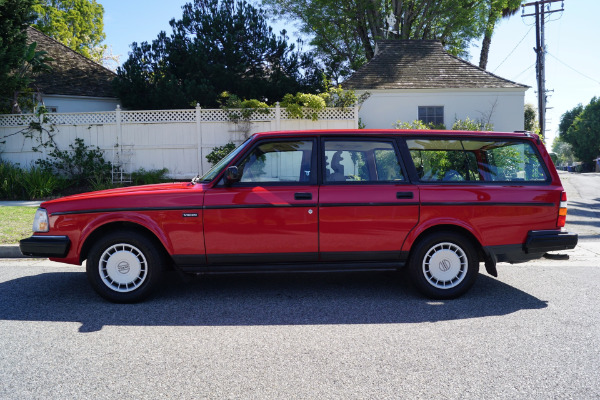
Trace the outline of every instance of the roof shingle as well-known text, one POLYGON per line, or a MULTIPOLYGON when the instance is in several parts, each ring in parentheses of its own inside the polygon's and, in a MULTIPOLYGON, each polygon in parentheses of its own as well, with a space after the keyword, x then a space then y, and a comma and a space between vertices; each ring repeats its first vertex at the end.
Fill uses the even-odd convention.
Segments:
POLYGON ((435 89, 458 88, 529 88, 527 86, 499 77, 457 57, 451 55, 446 52, 440 42, 427 40, 383 40, 377 42, 377 48, 376 55, 366 64, 357 71, 342 85, 346 88, 363 90, 386 89, 435 89))
POLYGON ((37 51, 44 50, 55 60, 48 63, 52 68, 52 72, 39 74, 34 80, 35 88, 45 94, 67 95, 97 97, 116 97, 112 87, 112 80, 116 77, 115 73, 76 52, 32 27, 27 28, 28 42, 37 42, 37 51))

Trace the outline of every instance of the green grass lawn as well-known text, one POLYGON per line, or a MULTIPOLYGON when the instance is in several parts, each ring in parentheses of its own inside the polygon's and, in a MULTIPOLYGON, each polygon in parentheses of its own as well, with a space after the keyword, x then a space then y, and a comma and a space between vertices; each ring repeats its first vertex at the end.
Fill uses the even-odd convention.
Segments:
POLYGON ((19 240, 28 237, 32 235, 32 228, 34 215, 38 207, 12 206, 0 206, 0 244, 18 244, 19 240))

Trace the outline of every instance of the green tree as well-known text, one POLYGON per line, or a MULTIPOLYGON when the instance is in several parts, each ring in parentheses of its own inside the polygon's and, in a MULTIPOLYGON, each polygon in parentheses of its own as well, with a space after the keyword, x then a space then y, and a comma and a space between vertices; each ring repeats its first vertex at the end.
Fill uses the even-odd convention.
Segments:
POLYGON ((19 112, 19 95, 26 91, 34 73, 41 69, 46 68, 43 61, 47 60, 43 52, 36 51, 36 43, 27 44, 26 28, 33 21, 34 15, 31 8, 34 0, 0 0, 0 112, 19 112))
POLYGON ((531 104, 525 104, 524 111, 524 129, 529 132, 539 133, 539 125, 537 119, 537 109, 531 104))
POLYGON ((321 87, 321 72, 308 54, 303 54, 292 45, 288 45, 284 30, 278 37, 268 25, 265 13, 244 1, 226 0, 196 0, 183 6, 183 14, 180 20, 171 19, 172 34, 161 32, 152 43, 132 43, 130 57, 117 72, 115 87, 124 106, 131 109, 174 108, 184 108, 197 101, 204 107, 218 106, 218 95, 226 91, 242 99, 255 99, 272 102, 281 100, 286 93, 316 91, 321 87))
POLYGON ((569 129, 575 120, 582 112, 584 108, 582 104, 578 104, 577 106, 570 110, 569 110, 562 115, 559 125, 559 136, 564 142, 571 143, 571 139, 569 136, 569 129))
POLYGON ((552 151, 557 155, 558 162, 556 163, 559 165, 572 165, 575 159, 573 152, 572 146, 568 143, 564 142, 559 135, 554 140, 552 147, 552 151))
POLYGON ((331 0, 263 0, 263 4, 267 6, 275 16, 299 21, 301 31, 311 37, 311 43, 316 49, 316 54, 324 63, 327 73, 338 80, 348 75, 374 56, 375 41, 381 39, 429 39, 440 40, 453 55, 465 55, 472 40, 482 36, 489 14, 486 1, 458 0, 352 0, 342 2, 331 0))
POLYGON ((573 152, 577 158, 583 162, 587 163, 591 162, 600 155, 600 98, 594 97, 588 105, 584 107, 580 113, 576 115, 563 137, 561 129, 567 124, 577 110, 579 106, 569 112, 565 113, 561 119, 561 123, 559 126, 559 131, 563 140, 572 145, 573 152))
POLYGON ((33 25, 37 29, 77 52, 97 62, 102 61, 106 46, 101 44, 105 38, 103 19, 104 9, 102 5, 93 0, 36 0, 33 9, 37 16, 33 25))

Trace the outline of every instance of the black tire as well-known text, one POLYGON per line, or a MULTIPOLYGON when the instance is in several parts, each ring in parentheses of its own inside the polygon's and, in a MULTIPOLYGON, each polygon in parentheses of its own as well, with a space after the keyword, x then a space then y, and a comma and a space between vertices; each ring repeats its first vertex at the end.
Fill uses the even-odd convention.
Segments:
POLYGON ((155 242, 140 233, 132 231, 122 231, 111 233, 99 239, 91 248, 86 263, 86 271, 90 284, 99 295, 112 302, 119 303, 131 303, 140 301, 148 297, 160 282, 163 271, 163 260, 155 242))
POLYGON ((420 240, 413 249, 409 262, 409 272, 413 283, 420 292, 426 296, 435 299, 449 299, 458 297, 467 292, 476 280, 479 270, 479 259, 475 248, 471 240, 461 234, 453 232, 442 231, 429 234, 420 240))

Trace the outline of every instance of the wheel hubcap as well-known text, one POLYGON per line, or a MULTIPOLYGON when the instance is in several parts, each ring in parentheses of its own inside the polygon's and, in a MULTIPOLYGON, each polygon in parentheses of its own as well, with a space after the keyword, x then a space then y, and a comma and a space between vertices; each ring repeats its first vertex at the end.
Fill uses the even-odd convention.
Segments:
POLYGON ((460 247, 453 243, 447 242, 443 242, 432 246, 427 252, 423 260, 422 269, 428 283, 437 288, 443 289, 447 289, 455 287, 463 281, 466 275, 468 268, 468 260, 465 252, 460 247))
POLYGON ((137 247, 124 243, 120 243, 107 248, 100 257, 99 266, 100 276, 104 284, 112 290, 119 292, 130 292, 138 288, 145 280, 147 276, 147 262, 143 253, 137 247))

